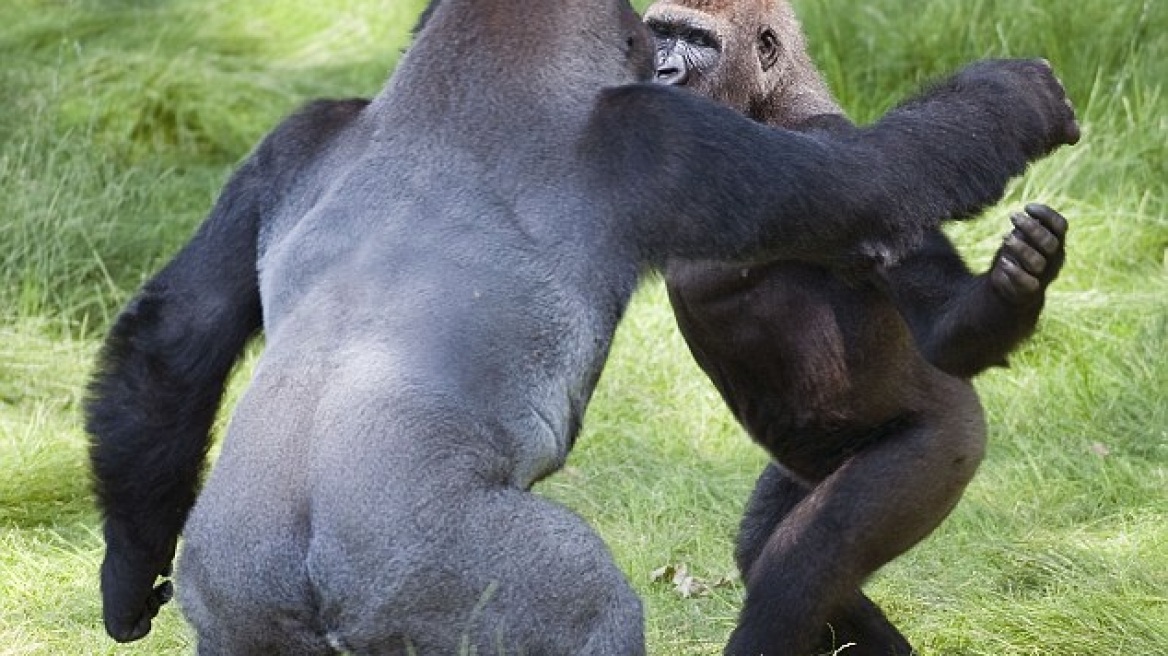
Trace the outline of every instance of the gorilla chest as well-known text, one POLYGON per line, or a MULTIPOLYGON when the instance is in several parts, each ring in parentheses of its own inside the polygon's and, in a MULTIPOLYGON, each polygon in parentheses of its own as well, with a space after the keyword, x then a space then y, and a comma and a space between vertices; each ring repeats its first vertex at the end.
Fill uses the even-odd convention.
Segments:
POLYGON ((907 326, 889 299, 869 283, 845 281, 826 269, 787 263, 754 268, 707 268, 699 275, 671 276, 671 297, 680 328, 697 360, 710 376, 736 415, 758 437, 791 431, 836 434, 891 418, 910 390, 898 388, 897 381, 905 362, 917 361, 907 326))

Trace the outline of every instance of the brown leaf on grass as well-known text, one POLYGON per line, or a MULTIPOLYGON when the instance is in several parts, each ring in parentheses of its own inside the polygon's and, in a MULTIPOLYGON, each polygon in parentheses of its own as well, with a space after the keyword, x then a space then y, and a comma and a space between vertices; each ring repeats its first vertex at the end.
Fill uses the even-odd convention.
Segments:
POLYGON ((1095 442, 1090 445, 1089 450, 1095 455, 1101 458, 1109 456, 1111 452, 1107 446, 1099 442, 1095 442))
POLYGON ((669 564, 652 571, 650 577, 652 582, 656 583, 672 585, 674 592, 683 598, 708 597, 714 589, 733 585, 737 578, 737 574, 729 574, 710 580, 705 580, 691 575, 686 564, 669 564))
POLYGON ((677 566, 669 564, 654 570, 650 574, 651 582, 658 583, 671 582, 677 570, 677 566))

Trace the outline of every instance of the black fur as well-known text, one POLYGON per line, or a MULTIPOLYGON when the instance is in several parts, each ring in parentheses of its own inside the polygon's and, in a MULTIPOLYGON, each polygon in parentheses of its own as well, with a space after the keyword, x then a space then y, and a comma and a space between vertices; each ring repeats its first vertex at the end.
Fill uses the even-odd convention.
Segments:
POLYGON ((1048 67, 1032 62, 995 62, 967 69, 947 87, 891 114, 882 124, 846 139, 772 131, 681 91, 636 83, 652 77, 652 42, 630 7, 621 0, 442 0, 382 93, 371 102, 319 102, 280 125, 237 172, 199 233, 138 295, 113 329, 87 404, 95 476, 108 539, 102 578, 107 629, 117 640, 139 639, 170 592, 154 582, 166 573, 181 528, 178 596, 197 633, 200 654, 455 653, 459 650, 624 655, 644 652, 640 605, 595 533, 575 515, 528 492, 531 483, 561 467, 601 369, 613 332, 641 272, 673 256, 835 259, 839 253, 898 252, 939 217, 965 214, 993 200, 1028 161, 1071 139, 1075 122, 1048 67), (194 504, 212 416, 233 362, 261 322, 267 341, 247 392, 235 409, 221 455, 194 504), (563 52, 580 53, 564 71, 563 52), (874 192, 905 187, 894 199, 874 192))
POLYGON ((420 15, 411 32, 415 37, 425 26, 428 23, 431 16, 436 9, 440 1, 441 0, 431 0, 420 15))

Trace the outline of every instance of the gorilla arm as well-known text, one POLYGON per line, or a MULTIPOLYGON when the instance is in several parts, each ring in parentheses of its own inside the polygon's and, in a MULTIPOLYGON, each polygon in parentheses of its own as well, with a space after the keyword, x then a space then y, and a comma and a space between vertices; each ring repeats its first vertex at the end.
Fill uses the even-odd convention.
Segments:
POLYGON ((613 215, 626 218, 636 244, 659 265, 666 258, 797 259, 839 264, 842 259, 894 259, 918 243, 922 232, 943 219, 970 215, 998 200, 1010 178, 1023 172, 1028 162, 1078 139, 1078 127, 1062 89, 1044 61, 981 61, 890 113, 874 125, 844 134, 801 134, 764 126, 682 90, 656 85, 632 85, 603 92, 582 145, 596 164, 596 198, 614 198, 613 215))
POLYGON ((257 238, 263 213, 295 175, 297 164, 308 159, 307 152, 320 147, 364 105, 364 101, 316 102, 284 122, 229 180, 213 210, 191 241, 139 292, 115 322, 101 352, 85 408, 96 499, 104 515, 105 557, 100 572, 106 630, 116 641, 133 641, 145 635, 160 606, 171 598, 170 582, 155 586, 156 578, 169 575, 179 533, 195 498, 210 439, 210 432, 229 373, 248 341, 262 326, 256 266, 257 238))
POLYGON ((243 167, 226 188, 212 214, 192 240, 161 272, 151 279, 117 319, 101 352, 99 370, 90 384, 85 425, 91 436, 90 454, 98 503, 103 512, 106 553, 100 572, 106 631, 120 642, 143 637, 160 605, 171 598, 169 582, 154 588, 155 578, 168 575, 180 529, 193 502, 209 442, 209 433, 230 370, 247 341, 260 325, 260 308, 255 269, 257 200, 263 179, 254 160, 243 167))
POLYGON ((888 292, 908 321, 917 343, 928 360, 948 374, 968 379, 993 366, 1005 365, 1008 354, 1033 333, 1044 305, 1046 289, 1057 277, 1065 258, 1067 221, 1058 213, 1043 204, 1028 204, 1023 212, 1011 215, 1014 226, 995 255, 988 272, 976 276, 971 273, 948 238, 938 230, 930 232, 921 248, 884 273, 888 292))

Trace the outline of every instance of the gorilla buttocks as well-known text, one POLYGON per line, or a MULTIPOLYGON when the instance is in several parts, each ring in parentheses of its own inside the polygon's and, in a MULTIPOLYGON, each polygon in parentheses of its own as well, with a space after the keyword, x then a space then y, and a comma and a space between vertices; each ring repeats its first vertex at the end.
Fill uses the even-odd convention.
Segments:
POLYGON ((107 546, 101 578, 106 628, 119 641, 141 638, 172 591, 167 576, 180 530, 185 537, 177 574, 177 596, 197 635, 199 654, 398 654, 511 653, 627 656, 644 652, 641 605, 596 534, 575 514, 528 491, 534 481, 559 469, 572 444, 616 327, 640 273, 672 257, 745 258, 897 253, 940 217, 968 213, 997 199, 1009 177, 1076 134, 1074 118, 1050 69, 1043 62, 996 62, 974 66, 856 135, 841 139, 772 130, 684 91, 644 83, 653 76, 653 41, 625 0, 442 0, 382 92, 372 101, 315 102, 277 127, 241 166, 192 240, 132 300, 111 329, 87 405, 92 461, 107 546), (227 375, 248 337, 263 328, 267 342, 246 393, 235 408, 218 461, 198 493, 211 425, 227 375))

